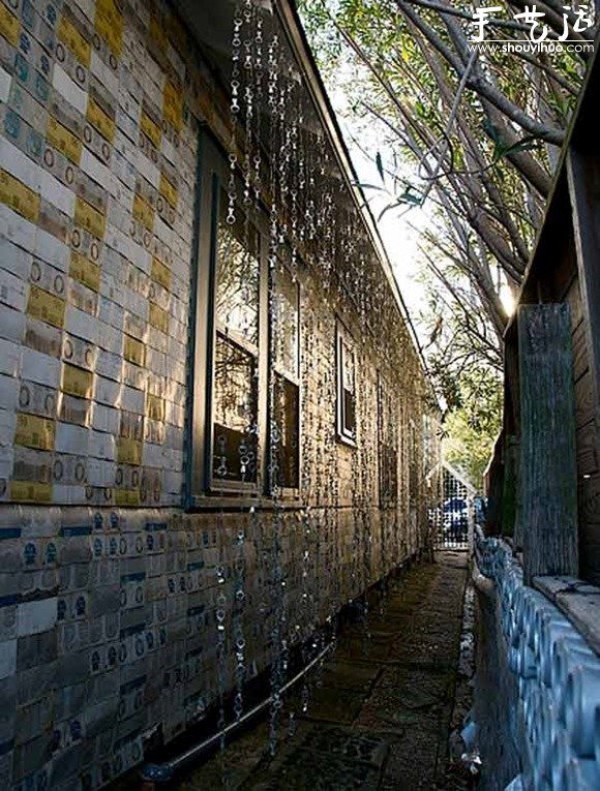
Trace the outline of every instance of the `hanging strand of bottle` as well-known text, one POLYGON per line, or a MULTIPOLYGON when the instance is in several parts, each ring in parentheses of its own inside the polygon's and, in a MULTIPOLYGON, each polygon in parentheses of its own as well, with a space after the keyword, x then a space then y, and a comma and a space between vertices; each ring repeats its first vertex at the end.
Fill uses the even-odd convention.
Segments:
MULTIPOLYGON (((237 114, 242 116, 244 128, 244 140, 241 165, 244 248, 248 261, 241 271, 242 282, 241 287, 243 301, 252 303, 255 299, 252 265, 252 258, 255 254, 251 236, 252 226, 252 181, 253 177, 252 154, 254 147, 254 70, 255 66, 253 49, 256 36, 257 14, 252 0, 244 0, 234 23, 234 36, 240 17, 243 23, 237 31, 239 35, 239 57, 236 77, 239 83, 238 93, 240 109, 237 114)), ((235 720, 241 719, 244 709, 244 687, 247 676, 246 633, 245 619, 247 611, 246 576, 246 523, 252 528, 256 528, 256 510, 253 505, 249 511, 249 519, 240 521, 234 541, 233 554, 234 581, 233 602, 233 640, 235 655, 235 690, 233 707, 235 720)), ((240 471, 242 480, 258 480, 258 465, 259 443, 257 417, 251 404, 246 404, 245 424, 247 437, 240 443, 239 452, 240 471)), ((237 172, 233 172, 234 186, 237 194, 237 172)), ((259 373, 256 366, 255 377, 259 373)))
MULTIPOLYGON (((271 544, 270 570, 271 582, 270 620, 271 660, 271 703, 269 715, 269 752, 273 757, 277 749, 279 724, 283 702, 280 690, 283 685, 282 677, 281 632, 281 615, 283 608, 283 573, 281 555, 281 515, 279 511, 279 472, 278 467, 279 445, 279 429, 275 416, 275 377, 273 372, 274 349, 272 343, 269 349, 269 369, 270 373, 268 387, 269 439, 268 484, 274 507, 270 514, 271 544)), ((267 97, 269 124, 269 191, 268 286, 268 310, 271 323, 271 336, 275 337, 278 330, 276 310, 277 261, 279 242, 278 182, 277 175, 279 136, 279 94, 280 42, 276 32, 270 39, 267 49, 267 97)))
MULTIPOLYGON (((306 385, 301 362, 303 355, 301 348, 304 331, 305 318, 299 272, 299 254, 298 247, 302 245, 303 228, 299 214, 299 204, 304 165, 304 151, 302 143, 302 129, 304 122, 303 89, 302 78, 297 74, 299 85, 290 99, 291 116, 289 126, 290 165, 289 216, 290 269, 292 286, 296 290, 299 317, 297 351, 300 358, 296 361, 299 386, 299 404, 306 385)), ((292 452, 299 466, 297 477, 302 506, 298 514, 298 520, 302 525, 301 558, 300 569, 296 562, 291 570, 294 591, 300 591, 300 598, 295 600, 295 609, 289 613, 290 622, 289 629, 290 647, 300 647, 301 657, 304 664, 304 634, 305 630, 308 569, 310 554, 306 542, 307 536, 305 532, 306 516, 306 497, 310 484, 304 471, 311 469, 304 459, 303 450, 300 446, 301 440, 300 424, 292 442, 292 452)), ((293 736, 296 729, 296 713, 291 704, 288 708, 288 735, 293 736)), ((303 420, 302 435, 306 435, 306 424, 303 420)))
MULTIPOLYGON (((304 413, 302 439, 301 495, 302 501, 301 521, 302 525, 302 579, 298 627, 301 632, 301 657, 303 666, 307 666, 312 657, 311 645, 318 623, 315 592, 317 576, 318 552, 318 510, 320 506, 320 470, 318 464, 318 456, 320 448, 318 419, 322 418, 322 411, 317 402, 321 336, 319 330, 314 302, 317 290, 312 288, 303 292, 301 313, 302 325, 300 366, 304 400, 304 413)), ((311 193, 309 189, 311 176, 310 149, 307 139, 309 133, 300 126, 299 178, 299 198, 301 205, 298 238, 305 251, 312 237, 311 193)), ((302 681, 300 706, 303 713, 307 712, 310 698, 309 679, 306 675, 302 681)))
POLYGON ((217 529, 219 533, 219 556, 215 570, 217 584, 215 602, 215 618, 217 635, 216 648, 217 670, 218 716, 217 726, 221 733, 220 742, 220 749, 225 750, 225 741, 224 728, 226 727, 225 696, 228 689, 227 668, 228 645, 227 640, 227 569, 224 558, 223 541, 226 528, 223 514, 219 514, 217 521, 217 529))
MULTIPOLYGON (((229 773, 226 768, 223 752, 226 746, 225 729, 227 725, 226 708, 226 695, 232 687, 237 688, 237 665, 234 678, 230 678, 228 660, 231 648, 235 647, 237 637, 233 625, 237 620, 239 615, 236 611, 235 602, 229 599, 231 581, 229 527, 223 509, 219 509, 216 517, 218 536, 218 556, 215 572, 217 586, 215 592, 216 651, 218 714, 217 725, 220 736, 219 744, 221 752, 220 763, 223 788, 229 788, 229 773), (231 638, 228 640, 228 628, 232 629, 231 638)), ((242 13, 242 5, 238 2, 234 8, 232 24, 232 49, 230 89, 230 120, 231 128, 228 161, 229 171, 226 192, 227 203, 225 221, 231 229, 236 223, 238 150, 237 133, 238 118, 240 111, 240 57, 243 20, 242 13)), ((218 439, 217 449, 220 461, 216 474, 225 477, 228 473, 225 437, 218 439)), ((236 589, 241 589, 241 582, 236 579, 236 589)), ((237 692, 234 704, 237 712, 237 692)), ((245 287, 240 282, 240 288, 245 287)))
POLYGON ((362 542, 363 552, 362 558, 364 571, 363 576, 363 585, 365 592, 364 623, 364 636, 366 640, 370 640, 369 603, 369 587, 374 580, 372 559, 373 531, 372 505, 376 495, 374 474, 377 467, 375 455, 377 444, 372 440, 376 435, 376 427, 373 413, 366 408, 366 404, 373 403, 376 397, 374 380, 367 377, 368 366, 367 361, 371 354, 371 349, 363 342, 361 350, 361 356, 358 395, 359 402, 364 406, 358 411, 359 417, 359 429, 363 440, 358 444, 358 455, 357 464, 361 470, 361 487, 360 520, 363 532, 362 542))

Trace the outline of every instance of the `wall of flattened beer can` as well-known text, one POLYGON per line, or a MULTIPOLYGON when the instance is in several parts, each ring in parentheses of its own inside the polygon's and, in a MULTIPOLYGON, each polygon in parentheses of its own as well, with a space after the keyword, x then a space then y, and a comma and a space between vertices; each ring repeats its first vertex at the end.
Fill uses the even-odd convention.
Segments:
MULTIPOLYGON (((167 733, 181 728, 189 716, 190 676, 202 674, 193 647, 184 641, 193 619, 196 628, 206 607, 190 607, 204 583, 198 577, 216 538, 211 530, 184 531, 171 507, 181 504, 185 364, 188 317, 190 244, 197 138, 195 123, 183 103, 184 65, 166 39, 166 8, 138 3, 7 0, 0 3, 0 497, 0 615, 0 787, 5 788, 98 788, 142 759, 142 736, 155 722, 164 721, 167 733)), ((200 691, 210 699, 210 683, 200 691)))
MULTIPOLYGON (((236 537, 244 531, 246 665, 250 676, 265 668, 270 660, 268 619, 257 615, 264 593, 259 537, 268 529, 254 512, 239 514, 183 513, 182 499, 188 331, 199 125, 211 112, 206 79, 178 17, 160 0, 0 0, 0 788, 96 789, 142 761, 144 740, 159 727, 166 742, 202 717, 218 697, 219 685, 235 683, 235 660, 218 669, 215 624, 217 567, 227 570, 219 590, 234 598, 236 537)), ((358 575, 352 524, 352 469, 346 460, 338 464, 349 506, 335 522, 335 546, 322 546, 302 567, 301 532, 294 512, 282 516, 279 536, 283 571, 288 582, 289 626, 299 623, 307 584, 313 584, 314 621, 324 618, 334 595, 342 602, 418 548, 416 527, 406 539, 395 536, 399 519, 408 518, 408 500, 387 512, 380 530, 375 503, 371 578, 358 575)), ((306 394, 303 408, 316 414, 323 403, 322 383, 335 369, 332 315, 313 320, 328 332, 312 372, 315 390, 306 394)), ((408 448, 403 449, 400 464, 409 469, 408 448)), ((306 312, 316 317, 323 306, 317 303, 306 312)), ((364 479, 373 488, 375 475, 364 479)))

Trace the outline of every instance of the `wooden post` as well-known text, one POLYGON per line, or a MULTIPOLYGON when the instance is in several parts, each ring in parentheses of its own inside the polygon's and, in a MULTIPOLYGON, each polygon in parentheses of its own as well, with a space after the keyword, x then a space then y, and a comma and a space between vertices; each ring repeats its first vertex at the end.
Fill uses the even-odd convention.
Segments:
POLYGON ((502 502, 504 471, 504 466, 501 460, 498 446, 496 445, 495 452, 495 456, 490 465, 488 485, 486 493, 488 498, 484 532, 486 536, 496 535, 502 533, 502 502))
POLYGON ((553 574, 578 575, 577 492, 575 429, 575 410, 572 365, 572 346, 569 308, 567 304, 521 305, 518 314, 518 324, 521 433, 519 475, 519 516, 522 532, 525 582, 530 585, 533 576, 553 574))
POLYGON ((501 526, 502 536, 513 536, 513 544, 517 549, 522 549, 522 533, 517 516, 517 505, 518 457, 518 439, 513 435, 508 435, 505 440, 504 457, 504 469, 502 499, 501 526))

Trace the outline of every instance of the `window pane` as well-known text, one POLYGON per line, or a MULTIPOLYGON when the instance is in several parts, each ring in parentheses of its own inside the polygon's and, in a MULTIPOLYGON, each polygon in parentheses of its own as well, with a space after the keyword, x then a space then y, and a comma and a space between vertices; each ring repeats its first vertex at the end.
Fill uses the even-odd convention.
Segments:
POLYGON ((346 391, 353 394, 355 387, 355 373, 354 352, 342 341, 343 355, 343 386, 346 391))
POLYGON ((255 482, 257 467, 257 391, 256 360, 251 354, 217 334, 215 354, 215 366, 213 395, 214 403, 213 448, 213 478, 222 480, 255 482))
POLYGON ((298 300, 298 287, 285 267, 280 265, 276 275, 275 282, 273 305, 273 339, 275 364, 294 377, 298 376, 299 319, 298 300))
POLYGON ((355 435, 356 424, 355 405, 355 400, 354 393, 344 389, 343 397, 344 415, 344 431, 353 438, 355 435))
POLYGON ((299 484, 299 387, 283 377, 275 375, 274 392, 274 420, 277 430, 277 436, 273 442, 273 460, 276 466, 275 480, 280 487, 298 488, 299 484))
POLYGON ((342 369, 341 373, 342 391, 341 395, 342 401, 342 423, 341 430, 344 435, 349 438, 354 439, 356 434, 356 412, 355 389, 355 364, 354 351, 341 338, 340 345, 341 352, 340 357, 342 369))
POLYGON ((226 332, 236 333, 252 344, 258 344, 259 247, 259 235, 254 225, 246 221, 238 209, 238 218, 234 224, 226 223, 227 196, 222 193, 220 214, 217 237, 216 268, 215 313, 218 326, 226 332))

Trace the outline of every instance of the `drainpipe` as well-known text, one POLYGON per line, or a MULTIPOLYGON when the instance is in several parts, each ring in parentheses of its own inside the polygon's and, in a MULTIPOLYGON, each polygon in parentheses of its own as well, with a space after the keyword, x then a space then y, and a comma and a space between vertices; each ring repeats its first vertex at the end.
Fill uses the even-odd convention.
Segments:
MULTIPOLYGON (((237 720, 178 756, 164 763, 150 763, 143 765, 140 771, 140 777, 142 782, 141 791, 155 791, 171 782, 175 773, 207 751, 216 743, 230 735, 265 710, 273 702, 273 696, 269 697, 258 704, 237 720)), ((296 675, 279 689, 279 694, 283 694, 305 676, 316 664, 320 662, 333 647, 333 643, 330 643, 296 675)))

